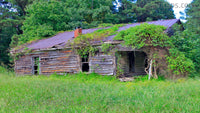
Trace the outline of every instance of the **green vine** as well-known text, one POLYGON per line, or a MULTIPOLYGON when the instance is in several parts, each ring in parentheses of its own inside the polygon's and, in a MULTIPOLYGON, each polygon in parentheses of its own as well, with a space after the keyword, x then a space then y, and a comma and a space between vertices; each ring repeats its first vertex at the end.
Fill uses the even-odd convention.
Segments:
POLYGON ((122 68, 121 63, 120 65, 121 55, 116 52, 115 56, 117 60, 117 62, 116 69, 117 67, 116 73, 116 77, 119 77, 124 74, 124 70, 122 68))
MULTIPOLYGON (((82 57, 84 57, 86 54, 91 53, 91 55, 94 55, 95 53, 98 49, 97 47, 93 46, 94 42, 97 41, 101 41, 102 43, 102 40, 109 36, 113 35, 117 33, 116 31, 121 27, 124 25, 122 24, 117 24, 119 25, 115 25, 109 28, 101 29, 95 31, 91 33, 80 35, 74 39, 74 40, 71 44, 73 50, 74 50, 82 57)), ((105 51, 105 48, 104 49, 105 51)))
POLYGON ((109 54, 110 51, 115 48, 115 45, 105 43, 101 45, 101 51, 106 54, 109 54))
POLYGON ((32 52, 32 49, 30 49, 26 47, 23 49, 23 50, 12 55, 12 57, 16 60, 20 59, 19 58, 32 52))
MULTIPOLYGON (((163 65, 163 60, 166 56, 166 59, 165 64, 166 62, 169 68, 174 74, 178 75, 191 72, 194 68, 194 65, 191 60, 187 58, 177 50, 176 51, 173 49, 168 49, 170 48, 174 48, 174 46, 172 44, 172 40, 167 35, 164 31, 166 30, 166 27, 157 25, 144 23, 138 26, 132 27, 126 30, 119 32, 114 39, 115 40, 119 40, 124 42, 122 46, 131 47, 134 49, 141 49, 145 51, 147 53, 148 57, 148 65, 149 65, 150 65, 150 61, 152 61, 152 73, 151 73, 155 78, 159 78, 157 76, 157 71, 160 65, 163 65), (165 51, 165 53, 159 52, 157 51, 161 50, 165 51), (160 56, 159 56, 158 53, 161 54, 165 54, 160 56), (168 53, 169 51, 169 55, 168 53)), ((147 68, 148 70, 150 66, 147 66, 149 67, 147 68)), ((146 71, 147 73, 149 72, 147 71, 146 71)))
POLYGON ((139 49, 146 46, 154 46, 154 47, 158 46, 162 47, 166 47, 171 45, 170 39, 164 31, 165 29, 166 31, 166 27, 158 25, 144 23, 138 26, 132 27, 126 30, 120 31, 114 38, 114 40, 119 40, 124 41, 124 46, 130 46, 135 49, 135 48, 139 49))
POLYGON ((194 65, 192 61, 192 60, 189 59, 185 57, 185 55, 181 52, 176 49, 169 49, 170 54, 171 55, 167 56, 167 60, 169 69, 173 71, 173 73, 179 75, 179 74, 183 74, 183 75, 188 73, 192 73, 190 72, 194 71, 195 67, 194 69, 194 65))

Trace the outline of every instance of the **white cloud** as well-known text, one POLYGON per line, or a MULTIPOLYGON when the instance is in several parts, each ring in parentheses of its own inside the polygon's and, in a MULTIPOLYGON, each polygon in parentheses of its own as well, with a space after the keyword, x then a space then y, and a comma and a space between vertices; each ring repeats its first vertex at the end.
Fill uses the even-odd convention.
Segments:
POLYGON ((177 19, 179 19, 181 15, 180 14, 179 12, 182 11, 180 12, 184 12, 184 11, 188 4, 189 4, 193 1, 191 0, 166 0, 173 5, 174 14, 175 14, 177 19))

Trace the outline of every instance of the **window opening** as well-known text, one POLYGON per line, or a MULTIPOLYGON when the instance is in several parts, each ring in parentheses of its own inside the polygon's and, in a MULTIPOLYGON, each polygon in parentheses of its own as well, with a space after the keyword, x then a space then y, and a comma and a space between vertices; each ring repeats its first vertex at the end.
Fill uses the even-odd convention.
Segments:
POLYGON ((89 72, 89 54, 87 54, 81 58, 82 68, 82 72, 89 72))
POLYGON ((39 73, 40 66, 39 68, 40 65, 39 62, 39 57, 33 57, 33 73, 34 75, 38 75, 39 73))

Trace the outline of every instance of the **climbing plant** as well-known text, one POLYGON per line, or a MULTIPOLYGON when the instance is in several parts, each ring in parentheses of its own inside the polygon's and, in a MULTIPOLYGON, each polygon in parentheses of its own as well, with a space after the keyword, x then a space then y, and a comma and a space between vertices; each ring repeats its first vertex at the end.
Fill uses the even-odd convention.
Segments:
MULTIPOLYGON (((74 50, 82 57, 84 57, 86 54, 91 53, 91 55, 93 55, 96 53, 94 52, 98 50, 98 48, 94 46, 95 44, 100 43, 102 44, 103 43, 102 40, 103 40, 109 36, 113 35, 117 33, 116 31, 121 27, 124 25, 122 24, 118 24, 107 28, 103 28, 95 31, 91 33, 85 34, 80 35, 73 40, 74 41, 69 44, 72 46, 73 50, 74 50)), ((103 50, 106 50, 107 46, 108 45, 103 44, 103 50)))
POLYGON ((191 60, 186 57, 185 57, 184 53, 183 53, 179 51, 178 50, 178 49, 171 48, 170 50, 169 48, 169 56, 167 56, 167 60, 169 69, 173 71, 173 73, 177 75, 179 74, 183 74, 185 77, 188 73, 192 73, 190 72, 194 71, 195 67, 194 69, 194 65, 192 61, 193 60, 191 60))
POLYGON ((154 47, 158 46, 162 47, 166 47, 170 45, 170 39, 164 31, 165 29, 166 31, 166 27, 157 25, 144 23, 138 26, 132 27, 126 30, 124 30, 118 33, 114 40, 123 40, 124 42, 125 43, 122 45, 128 46, 132 46, 130 47, 135 48, 139 49, 146 46, 154 46, 154 47))
MULTIPOLYGON (((113 40, 123 41, 122 46, 130 47, 134 50, 135 49, 140 49, 142 50, 147 54, 148 58, 148 66, 145 68, 145 72, 150 75, 148 76, 151 77, 158 78, 158 74, 163 74, 162 71, 167 71, 171 72, 171 75, 184 75, 184 77, 186 73, 189 73, 194 69, 194 65, 192 61, 187 58, 177 50, 174 53, 175 47, 172 43, 173 40, 169 37, 165 31, 166 27, 158 25, 144 23, 144 24, 139 25, 119 32, 116 31, 123 25, 113 25, 113 26, 102 29, 100 29, 92 33, 91 33, 80 35, 74 39, 74 41, 70 43, 73 49, 82 57, 86 56, 89 52, 91 54, 89 55, 94 55, 97 50, 98 52, 100 48, 102 52, 107 53, 115 51, 117 51, 116 46, 115 44, 111 44, 103 43, 103 41, 106 37, 117 34, 116 35, 113 40), (95 46, 96 43, 99 46, 95 46)), ((124 72, 120 71, 119 73, 120 75, 124 72)))
POLYGON ((150 75, 148 76, 151 77, 158 78, 157 73, 157 72, 165 70, 168 67, 170 71, 177 75, 178 75, 191 72, 191 71, 194 67, 194 65, 191 60, 187 59, 183 54, 176 52, 172 52, 172 50, 168 48, 175 48, 172 44, 172 40, 167 35, 167 33, 165 33, 166 27, 157 25, 144 23, 138 26, 133 27, 123 31, 119 32, 114 39, 115 40, 119 40, 124 41, 123 46, 131 47, 134 49, 141 49, 147 54, 148 58, 148 65, 145 69, 145 72, 150 75), (181 56, 176 56, 179 55, 181 56))

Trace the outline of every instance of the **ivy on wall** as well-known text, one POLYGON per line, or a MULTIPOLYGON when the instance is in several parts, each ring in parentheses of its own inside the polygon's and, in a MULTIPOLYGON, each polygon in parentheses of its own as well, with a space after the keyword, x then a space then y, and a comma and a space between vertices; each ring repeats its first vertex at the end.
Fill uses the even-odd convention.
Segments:
POLYGON ((170 37, 169 38, 165 32, 166 28, 163 26, 145 23, 138 26, 136 26, 120 32, 117 35, 114 39, 115 40, 119 40, 124 41, 123 45, 127 47, 131 47, 134 49, 141 49, 147 54, 148 58, 148 65, 146 69, 145 68, 146 73, 151 75, 155 78, 157 78, 157 73, 159 69, 160 71, 159 66, 161 66, 162 68, 163 63, 167 63, 165 64, 169 66, 164 69, 172 71, 173 74, 177 75, 181 75, 185 76, 187 72, 188 73, 192 72, 194 69, 194 65, 192 61, 184 56, 185 55, 175 49, 173 48, 175 48, 170 37), (165 51, 164 53, 158 51, 161 50, 165 51), (164 60, 166 62, 163 62, 163 58, 164 60), (152 71, 147 71, 147 70, 151 70, 152 71), (151 69, 149 68, 152 67, 151 69))

